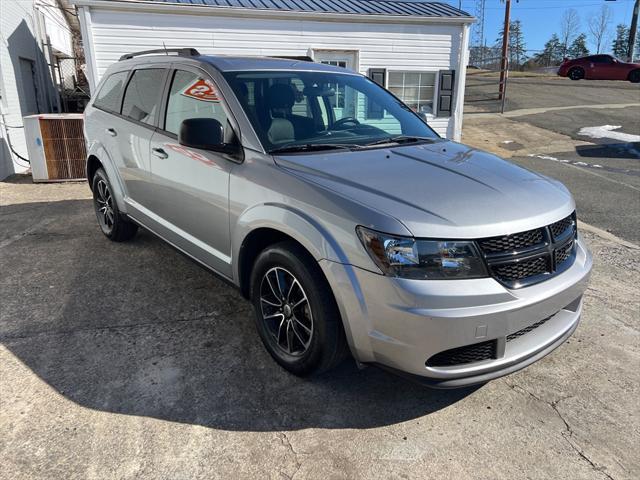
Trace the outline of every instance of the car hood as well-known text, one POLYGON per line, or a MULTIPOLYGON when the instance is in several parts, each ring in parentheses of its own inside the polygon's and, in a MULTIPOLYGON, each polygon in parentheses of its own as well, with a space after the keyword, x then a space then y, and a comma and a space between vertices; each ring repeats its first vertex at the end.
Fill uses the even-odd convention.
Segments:
MULTIPOLYGON (((517 166, 491 154, 449 141, 438 141, 434 143, 346 152, 334 151, 317 154, 279 156, 275 158, 277 164, 292 173, 397 219, 417 237, 476 238, 519 232, 551 223, 570 214, 575 208, 573 198, 565 187, 559 182, 517 166)), ((368 225, 367 218, 359 222, 368 225)))

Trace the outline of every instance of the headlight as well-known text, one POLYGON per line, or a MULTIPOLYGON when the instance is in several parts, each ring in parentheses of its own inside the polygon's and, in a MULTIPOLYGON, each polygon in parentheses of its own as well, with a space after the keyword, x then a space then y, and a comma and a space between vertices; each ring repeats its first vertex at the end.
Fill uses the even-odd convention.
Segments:
POLYGON ((384 234, 359 226, 356 230, 359 237, 365 248, 373 260, 385 275, 411 279, 445 279, 480 278, 488 275, 484 264, 473 241, 423 240, 384 234))

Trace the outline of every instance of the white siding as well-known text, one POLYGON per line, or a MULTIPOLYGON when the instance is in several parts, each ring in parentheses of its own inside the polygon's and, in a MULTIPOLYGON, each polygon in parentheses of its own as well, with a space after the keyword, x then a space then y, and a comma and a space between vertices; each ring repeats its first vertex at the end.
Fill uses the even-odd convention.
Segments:
MULTIPOLYGON (((241 18, 176 14, 126 12, 92 9, 90 13, 94 61, 98 80, 107 68, 123 54, 138 50, 168 47, 193 47, 206 54, 273 55, 308 55, 314 50, 358 50, 359 72, 366 74, 369 68, 385 68, 389 70, 437 71, 444 69, 457 69, 462 29, 460 25, 348 23, 300 20, 241 18)), ((453 121, 449 118, 433 118, 429 124, 442 135, 453 137, 453 121)))

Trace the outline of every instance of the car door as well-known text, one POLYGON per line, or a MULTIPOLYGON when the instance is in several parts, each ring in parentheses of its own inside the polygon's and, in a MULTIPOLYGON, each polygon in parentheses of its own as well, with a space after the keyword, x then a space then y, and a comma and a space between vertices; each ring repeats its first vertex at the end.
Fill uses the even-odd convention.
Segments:
POLYGON ((162 92, 170 66, 169 62, 168 64, 148 65, 132 70, 123 94, 120 118, 114 125, 108 129, 108 133, 116 140, 120 157, 118 169, 127 191, 127 196, 125 200, 132 209, 132 215, 135 217, 141 206, 147 208, 153 195, 153 186, 151 182, 151 167, 149 158, 151 137, 155 131, 161 107, 162 92))
POLYGON ((587 78, 597 80, 610 80, 615 79, 615 72, 613 58, 607 55, 598 55, 593 57, 592 56, 589 66, 589 74, 587 78))
POLYGON ((164 104, 164 113, 158 129, 151 138, 151 168, 155 194, 149 206, 155 216, 156 226, 162 235, 181 249, 226 276, 232 276, 229 222, 229 177, 236 160, 226 154, 181 146, 178 142, 178 133, 183 120, 191 118, 215 118, 225 127, 225 141, 231 142, 236 134, 230 120, 230 113, 213 81, 207 73, 196 67, 179 65, 171 72, 164 104))

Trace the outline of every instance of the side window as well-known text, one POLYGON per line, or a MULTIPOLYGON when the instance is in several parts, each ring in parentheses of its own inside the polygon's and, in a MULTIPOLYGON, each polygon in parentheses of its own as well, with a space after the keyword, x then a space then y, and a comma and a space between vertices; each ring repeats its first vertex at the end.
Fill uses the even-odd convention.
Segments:
POLYGON ((158 113, 161 94, 161 84, 165 71, 164 69, 141 69, 135 71, 132 76, 126 89, 122 109, 122 114, 132 119, 148 124, 153 125, 158 113))
MULTIPOLYGON (((167 106, 164 131, 178 135, 181 123, 186 119, 197 118, 213 118, 219 121, 225 129, 225 138, 229 135, 231 130, 228 126, 228 118, 222 106, 217 89, 211 80, 203 78, 191 72, 177 70, 174 75, 171 86, 167 106)), ((254 90, 245 92, 249 98, 254 90)))
POLYGON ((120 111, 120 104, 125 82, 129 72, 128 71, 115 73, 113 74, 106 79, 98 92, 94 101, 93 106, 100 109, 112 112, 119 113, 120 111))

